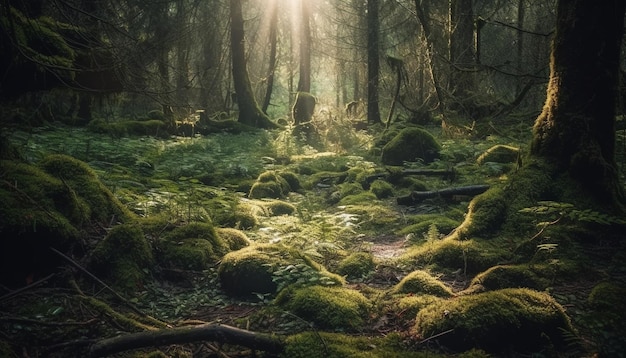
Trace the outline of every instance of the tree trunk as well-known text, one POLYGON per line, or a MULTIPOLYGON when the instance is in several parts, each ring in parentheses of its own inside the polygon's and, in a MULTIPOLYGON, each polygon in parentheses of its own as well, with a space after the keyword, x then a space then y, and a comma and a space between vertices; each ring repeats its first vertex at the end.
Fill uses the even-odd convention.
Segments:
POLYGON ((378 90, 380 66, 379 55, 379 0, 367 0, 367 67, 368 71, 367 92, 367 122, 374 124, 381 122, 380 115, 378 90))
POLYGON ((267 83, 266 91, 262 106, 263 113, 267 114, 267 111, 270 105, 274 82, 274 77, 277 61, 277 42, 278 10, 278 3, 274 1, 270 10, 270 28, 269 32, 270 52, 269 65, 267 75, 266 77, 267 83))
POLYGON ((310 9, 309 0, 301 0, 301 22, 300 45, 300 69, 298 87, 298 92, 311 92, 311 42, 310 19, 310 9))
POLYGON ((624 0, 608 0, 601 2, 590 0, 560 0, 557 9, 557 26, 552 51, 550 67, 551 72, 544 109, 534 124, 531 154, 552 160, 559 170, 566 171, 601 201, 607 202, 623 201, 624 195, 619 184, 615 156, 615 112, 621 39, 624 25, 624 0))
POLYGON ((472 98, 475 94, 474 75, 474 69, 476 61, 474 45, 474 23, 472 5, 472 0, 451 0, 449 12, 450 18, 449 23, 450 27, 449 32, 449 60, 452 65, 450 76, 450 81, 451 93, 456 103, 463 107, 472 103, 472 98))
POLYGON ((244 124, 260 128, 275 128, 276 126, 261 110, 254 96, 248 74, 245 50, 244 29, 244 22, 243 18, 241 0, 230 0, 231 32, 232 70, 233 79, 239 110, 238 121, 244 124))

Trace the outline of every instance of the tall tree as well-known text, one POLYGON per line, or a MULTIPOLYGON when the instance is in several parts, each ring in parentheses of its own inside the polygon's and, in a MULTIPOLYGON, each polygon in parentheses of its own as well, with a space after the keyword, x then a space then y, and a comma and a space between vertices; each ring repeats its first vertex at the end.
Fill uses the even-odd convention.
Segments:
POLYGON ((300 69, 298 86, 297 90, 300 92, 311 92, 311 32, 310 25, 311 11, 309 1, 311 0, 301 0, 301 26, 300 30, 299 47, 300 51, 299 64, 300 69))
POLYGON ((270 1, 269 18, 270 23, 269 26, 269 39, 270 47, 269 62, 266 77, 266 83, 267 85, 265 94, 262 105, 262 111, 267 114, 267 111, 271 101, 272 91, 273 90, 275 73, 277 62, 277 45, 278 23, 278 1, 274 0, 270 1))
POLYGON ((556 32, 553 44, 550 67, 550 77, 545 105, 533 128, 532 154, 550 159, 559 169, 567 172, 598 199, 611 202, 624 199, 624 194, 620 189, 615 160, 615 114, 621 43, 624 27, 624 0, 608 0, 601 2, 590 0, 562 0, 558 3, 556 32))
POLYGON ((275 128, 276 124, 271 121, 263 112, 259 106, 254 96, 248 73, 245 49, 244 30, 244 22, 243 18, 241 0, 230 0, 231 34, 232 70, 233 79, 239 110, 238 121, 251 126, 262 128, 275 128))
POLYGON ((379 0, 368 0, 367 3, 367 87, 367 119, 368 123, 381 123, 379 103, 379 95, 378 90, 380 66, 379 43, 379 0))
POLYGON ((475 66, 476 60, 476 56, 474 46, 474 19, 472 5, 472 0, 450 0, 449 17, 449 60, 452 66, 450 76, 451 95, 455 97, 455 102, 462 106, 466 104, 475 91, 474 87, 474 74, 472 70, 475 66))
POLYGON ((621 40, 624 29, 625 2, 621 0, 608 0, 601 2, 590 0, 559 0, 557 8, 557 24, 552 46, 550 66, 550 78, 543 110, 535 121, 531 150, 520 169, 509 177, 507 182, 472 200, 465 221, 455 232, 454 236, 461 238, 490 235, 499 230, 514 227, 518 236, 524 224, 516 214, 523 208, 536 205, 537 201, 547 200, 574 204, 576 208, 597 210, 620 215, 626 213, 626 199, 615 161, 615 111, 621 40))

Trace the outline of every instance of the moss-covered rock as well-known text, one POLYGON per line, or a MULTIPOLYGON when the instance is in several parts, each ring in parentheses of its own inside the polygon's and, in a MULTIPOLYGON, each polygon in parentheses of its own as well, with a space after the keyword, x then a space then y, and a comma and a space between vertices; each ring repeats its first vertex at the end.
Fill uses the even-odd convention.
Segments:
POLYGON ((331 329, 344 329, 355 330, 363 326, 367 320, 372 307, 372 303, 358 291, 342 287, 310 286, 296 288, 283 290, 276 298, 275 303, 302 318, 313 323, 319 327, 331 329))
POLYGON ((158 261, 164 266, 170 268, 197 270, 202 270, 206 269, 223 257, 230 249, 229 245, 218 235, 213 225, 209 223, 190 223, 190 224, 178 227, 167 233, 159 243, 158 261))
POLYGON ((277 174, 284 179, 289 185, 290 190, 295 192, 301 189, 300 179, 299 179, 298 175, 291 171, 282 171, 277 174))
POLYGON ((537 290, 543 290, 548 287, 550 281, 541 275, 537 275, 538 266, 520 265, 496 265, 479 274, 473 278, 468 289, 474 292, 482 290, 494 290, 506 288, 529 288, 537 290))
POLYGON ((626 313, 623 308, 624 297, 626 297, 626 289, 622 284, 615 282, 601 282, 593 288, 588 298, 588 302, 591 310, 584 323, 589 327, 594 327, 590 338, 601 357, 616 357, 622 355, 626 350, 626 342, 623 337, 626 337, 626 313))
POLYGON ((261 174, 260 174, 256 181, 252 186, 249 193, 249 197, 254 199, 267 198, 272 198, 276 199, 285 197, 291 190, 290 186, 287 180, 286 180, 275 171, 267 171, 261 174))
POLYGON ((231 228, 217 228, 216 230, 218 235, 227 245, 231 251, 239 250, 252 244, 249 238, 243 231, 237 229, 231 228))
POLYGON ((398 301, 395 308, 404 315, 411 320, 413 320, 418 312, 422 309, 434 303, 440 302, 444 300, 443 298, 437 296, 426 294, 422 294, 420 295, 403 295, 398 301))
POLYGON ((367 203, 371 203, 377 200, 377 198, 375 194, 369 191, 364 191, 357 194, 348 195, 344 197, 339 200, 338 204, 342 206, 349 205, 354 205, 367 203))
POLYGON ((410 273, 406 276, 397 284, 393 287, 392 292, 398 294, 427 294, 445 298, 453 296, 453 292, 447 286, 427 272, 421 270, 417 270, 410 273))
POLYGON ((349 255, 340 261, 337 268, 336 272, 341 275, 345 276, 349 279, 356 279, 361 278, 369 273, 374 270, 375 266, 374 258, 371 253, 363 252, 357 252, 349 255))
POLYGON ((418 335, 425 338, 443 332, 448 332, 437 339, 439 343, 448 348, 459 351, 478 347, 492 353, 508 353, 512 351, 525 352, 538 352, 547 347, 563 347, 563 330, 572 332, 572 325, 563 308, 550 295, 527 289, 516 288, 488 292, 474 295, 460 296, 454 299, 434 303, 419 311, 416 317, 415 330, 418 335))
POLYGON ((122 224, 112 228, 107 235, 96 247, 92 254, 92 265, 94 273, 100 277, 110 282, 112 286, 124 292, 129 293, 135 292, 142 287, 149 277, 154 262, 151 248, 140 227, 135 224, 122 224))
POLYGON ((2 233, 0 240, 0 282, 10 287, 18 286, 27 283, 27 277, 36 278, 47 275, 58 267, 60 257, 51 251, 50 246, 64 253, 76 245, 75 254, 80 254, 79 232, 93 225, 108 226, 111 218, 123 223, 132 220, 133 216, 98 179, 94 173, 86 164, 71 157, 63 155, 54 155, 44 158, 38 166, 18 161, 0 160, 3 179, 0 186, 0 229, 2 233))
POLYGON ((446 235, 459 226, 460 222, 459 220, 454 219, 441 215, 416 215, 418 216, 408 218, 409 223, 410 222, 418 221, 402 228, 398 233, 402 235, 412 235, 411 241, 418 241, 424 239, 428 232, 433 230, 433 226, 440 234, 446 235))
POLYGON ((474 240, 467 240, 461 241, 457 240, 452 237, 447 237, 441 240, 426 242, 409 248, 398 260, 401 264, 407 265, 410 267, 422 267, 426 265, 432 266, 437 270, 451 271, 462 270, 469 274, 483 271, 494 265, 508 256, 510 253, 497 246, 494 246, 474 240))
POLYGON ((263 202, 263 206, 268 216, 275 216, 290 215, 296 212, 296 207, 292 204, 284 201, 278 200, 269 200, 263 202))
POLYGON ((483 153, 477 158, 477 162, 479 165, 487 162, 506 163, 512 163, 516 162, 520 154, 519 148, 514 147, 506 145, 496 145, 493 146, 483 153))
POLYGON ((425 130, 418 128, 406 128, 401 131, 390 141, 383 147, 381 159, 383 164, 390 165, 401 165, 406 161, 413 161, 422 160, 426 163, 430 163, 439 157, 441 147, 433 135, 425 130))
POLYGON ((370 188, 369 190, 379 199, 387 198, 392 196, 394 192, 393 190, 393 186, 389 183, 383 180, 375 180, 375 181, 371 183, 370 188))

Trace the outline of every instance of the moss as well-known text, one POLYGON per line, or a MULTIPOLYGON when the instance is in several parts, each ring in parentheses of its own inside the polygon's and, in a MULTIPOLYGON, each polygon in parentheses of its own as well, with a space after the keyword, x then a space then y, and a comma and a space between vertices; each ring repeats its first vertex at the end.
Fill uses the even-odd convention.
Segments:
POLYGON ((393 186, 387 182, 383 180, 376 180, 371 184, 370 189, 370 191, 375 194, 375 196, 379 199, 390 197, 393 195, 393 186))
MULTIPOLYGON (((439 355, 430 351, 424 350, 416 351, 405 348, 404 338, 397 334, 388 334, 383 337, 371 337, 357 336, 337 333, 317 332, 304 332, 297 334, 288 336, 285 341, 285 347, 284 352, 279 356, 282 358, 352 358, 356 357, 365 358, 441 358, 445 355, 439 355)), ((486 355, 480 356, 476 355, 475 358, 482 357, 487 357, 486 355)))
POLYGON ((537 290, 544 290, 551 283, 547 279, 536 273, 539 268, 538 266, 520 265, 496 265, 479 274, 473 278, 468 289, 474 291, 476 290, 476 286, 480 286, 480 290, 494 290, 506 288, 529 288, 537 290))
POLYGON ((445 298, 453 296, 452 290, 440 281, 425 271, 418 270, 410 273, 406 276, 397 284, 393 287, 392 292, 396 294, 427 294, 445 298))
POLYGON ((252 186, 249 193, 249 197, 257 199, 262 198, 284 198, 291 190, 289 183, 275 171, 267 171, 260 174, 256 181, 252 186))
POLYGON ((398 260, 402 264, 409 265, 409 267, 418 267, 426 265, 432 265, 438 270, 447 270, 451 271, 462 270, 468 273, 475 273, 483 271, 505 258, 510 254, 499 247, 484 243, 481 243, 476 240, 467 240, 461 241, 457 240, 452 237, 447 237, 437 241, 426 242, 412 247, 405 252, 398 260))
POLYGON ((284 201, 276 200, 269 201, 265 201, 262 206, 265 208, 268 215, 273 216, 290 215, 296 212, 296 207, 292 204, 284 201))
POLYGON ((591 309, 589 315, 584 322, 585 326, 593 327, 590 339, 593 343, 601 357, 608 357, 619 356, 626 351, 626 341, 623 340, 626 335, 626 312, 622 309, 626 290, 621 283, 615 282, 601 282, 593 288, 588 298, 588 302, 591 309))
POLYGON ((477 196, 469 203, 468 214, 464 222, 457 229, 459 237, 467 237, 477 235, 486 236, 494 233, 498 231, 507 217, 507 201, 504 190, 498 187, 495 187, 488 190, 484 193, 477 196))
POLYGON ((626 296, 626 288, 617 284, 609 282, 602 282, 594 287, 588 297, 588 301, 591 306, 598 310, 613 310, 617 307, 620 306, 626 296))
POLYGON ((496 145, 493 146, 483 153, 477 158, 477 162, 479 165, 487 162, 506 163, 511 163, 516 162, 520 153, 519 148, 514 147, 506 145, 496 145))
POLYGON ((238 250, 245 247, 250 246, 251 242, 247 235, 242 231, 232 228, 217 228, 216 230, 218 235, 227 245, 231 251, 238 250))
POLYGON ((383 164, 390 165, 401 165, 406 161, 411 161, 422 160, 427 163, 429 163, 438 158, 441 147, 434 137, 428 132, 419 128, 406 128, 401 131, 390 141, 383 147, 381 159, 383 164))
POLYGON ((348 195, 344 197, 339 201, 338 205, 353 205, 358 204, 371 203, 377 200, 377 196, 373 193, 368 191, 363 192, 358 194, 348 195))
POLYGON ((361 252, 357 252, 349 255, 345 258, 339 262, 336 272, 350 279, 357 279, 363 277, 372 271, 375 267, 374 257, 371 253, 361 252))
POLYGON ((434 303, 440 302, 444 300, 443 298, 437 296, 426 294, 419 295, 404 295, 400 298, 395 306, 399 313, 400 313, 407 318, 413 320, 418 312, 422 309, 434 303))
POLYGON ((152 250, 141 229, 138 225, 132 224, 122 224, 112 228, 104 239, 98 244, 93 252, 92 261, 94 272, 99 276, 111 282, 114 287, 124 292, 131 293, 142 287, 148 278, 153 264, 152 250))
POLYGON ((523 352, 538 352, 547 346, 563 347, 563 330, 572 331, 571 323, 564 310, 554 299, 547 294, 527 289, 514 288, 488 292, 474 295, 460 296, 454 299, 434 303, 419 311, 416 317, 415 330, 418 335, 425 338, 443 332, 448 332, 437 339, 439 343, 448 348, 459 351, 479 347, 489 352, 498 353, 510 352, 511 350, 523 352))
POLYGON ((282 171, 277 174, 281 177, 287 182, 291 191, 297 191, 301 189, 301 186, 299 178, 294 172, 288 171, 282 171))
POLYGON ((365 323, 369 315, 372 305, 370 301, 358 291, 342 287, 308 286, 299 288, 283 290, 276 299, 275 303, 293 313, 299 317, 312 322, 318 327, 332 329, 343 329, 356 330, 362 327, 365 323))
POLYGON ((184 226, 177 227, 165 235, 163 239, 160 243, 158 259, 163 266, 172 268, 198 270, 202 270, 206 269, 223 257, 231 249, 228 245, 217 233, 212 224, 206 223, 192 223, 184 226))
POLYGON ((326 279, 337 284, 343 284, 343 280, 340 276, 328 272, 325 268, 302 255, 297 250, 282 245, 262 244, 247 247, 230 253, 224 256, 218 269, 218 275, 222 287, 228 295, 244 297, 258 293, 275 293, 279 286, 275 280, 274 272, 292 265, 304 264, 315 271, 316 275, 326 277, 326 279))
POLYGON ((222 289, 228 294, 232 296, 249 296, 255 293, 273 293, 277 290, 277 285, 273 280, 273 273, 279 266, 288 264, 287 258, 289 253, 283 246, 277 245, 255 245, 232 252, 224 256, 218 268, 218 274, 222 289))
POLYGON ((0 241, 0 281, 11 286, 24 283, 24 277, 30 274, 47 275, 59 265, 59 257, 50 251, 50 246, 64 253, 79 242, 80 231, 94 225, 108 225, 112 218, 123 222, 131 220, 133 216, 98 179, 90 168, 83 163, 68 156, 55 155, 47 157, 37 166, 17 161, 0 161, 3 179, 0 189, 0 230, 2 234, 0 241))
MULTIPOLYGON (((118 220, 125 221, 134 217, 127 208, 121 204, 117 198, 99 181, 95 173, 86 163, 66 155, 55 154, 45 157, 39 165, 42 169, 51 175, 62 180, 65 186, 71 191, 70 195, 79 201, 77 209, 83 211, 81 221, 84 217, 106 224, 114 217, 118 220)), ((79 215, 71 211, 68 216, 79 215)))
MULTIPOLYGON (((440 215, 417 215, 414 219, 419 220, 419 222, 403 227, 398 233, 402 235, 408 235, 410 234, 414 236, 413 240, 420 240, 424 238, 424 236, 430 229, 433 225, 437 228, 438 232, 445 235, 459 226, 460 222, 457 220, 440 215)), ((413 221, 413 217, 408 219, 413 221)))

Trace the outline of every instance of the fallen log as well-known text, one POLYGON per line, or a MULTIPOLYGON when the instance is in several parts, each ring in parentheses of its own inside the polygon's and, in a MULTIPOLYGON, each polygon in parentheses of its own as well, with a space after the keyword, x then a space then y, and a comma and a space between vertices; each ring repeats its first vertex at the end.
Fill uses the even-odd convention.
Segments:
POLYGON ((183 327, 153 331, 147 331, 129 334, 101 340, 92 345, 90 349, 90 357, 101 357, 128 350, 149 347, 156 347, 177 344, 182 344, 203 341, 216 341, 222 343, 234 344, 271 353, 279 353, 283 350, 284 344, 278 337, 266 334, 249 331, 226 325, 212 324, 202 324, 202 325, 183 327))
POLYGON ((397 203, 400 205, 412 205, 426 199, 436 197, 451 197, 457 195, 474 196, 484 192, 490 187, 487 185, 472 185, 470 186, 458 187, 429 191, 414 191, 407 195, 397 198, 397 203))
POLYGON ((439 176, 443 179, 453 180, 456 175, 456 171, 452 168, 450 169, 402 169, 401 171, 397 171, 389 173, 377 173, 366 177, 365 181, 367 185, 371 184, 373 182, 378 179, 385 179, 392 176, 409 176, 413 175, 432 176, 439 176))

